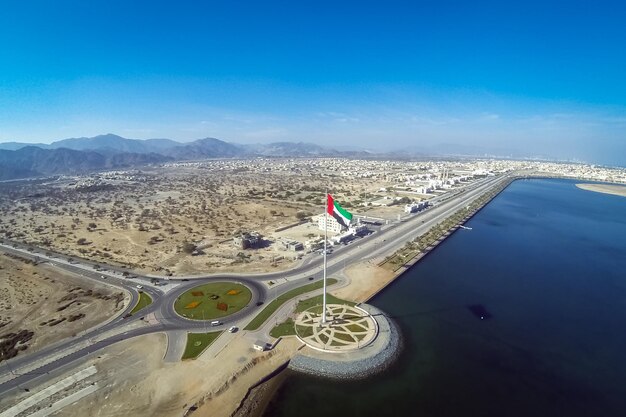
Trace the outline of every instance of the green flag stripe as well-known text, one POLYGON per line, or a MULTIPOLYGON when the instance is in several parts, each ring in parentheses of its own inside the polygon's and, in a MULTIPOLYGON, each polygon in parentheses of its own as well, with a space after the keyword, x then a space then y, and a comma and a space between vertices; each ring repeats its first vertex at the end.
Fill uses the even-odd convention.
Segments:
POLYGON ((349 221, 352 219, 352 214, 346 210, 341 207, 335 200, 334 202, 334 206, 337 211, 345 218, 349 221))

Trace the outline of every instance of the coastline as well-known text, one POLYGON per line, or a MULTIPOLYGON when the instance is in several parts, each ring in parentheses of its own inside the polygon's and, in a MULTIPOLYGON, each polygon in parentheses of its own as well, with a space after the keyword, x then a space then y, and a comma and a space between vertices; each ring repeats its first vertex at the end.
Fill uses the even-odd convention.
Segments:
POLYGON ((582 183, 577 183, 576 187, 582 190, 600 193, 626 197, 626 185, 608 184, 582 183))
MULTIPOLYGON (((447 230, 432 244, 427 247, 424 251, 409 259, 392 272, 390 277, 379 281, 380 287, 374 291, 369 291, 361 302, 368 302, 381 292, 386 289, 395 281, 437 247, 490 202, 516 180, 528 178, 523 176, 519 176, 510 179, 497 187, 487 192, 475 201, 480 201, 466 216, 447 230)), ((285 381, 287 369, 277 370, 266 376, 257 384, 249 389, 236 410, 232 413, 230 417, 262 417, 273 397, 285 381), (260 406, 255 410, 255 404, 260 406)), ((398 326, 390 320, 390 326, 397 333, 395 350, 392 355, 382 356, 384 360, 371 372, 360 372, 347 378, 366 378, 371 375, 387 368, 399 356, 402 346, 402 337, 398 326)), ((303 372, 323 377, 334 377, 329 375, 304 369, 307 365, 306 361, 299 364, 296 360, 297 372, 303 372)), ((350 266, 355 268, 364 267, 368 268, 374 266, 365 262, 357 262, 350 266)), ((374 269, 383 270, 378 263, 374 269)), ((370 271, 370 274, 375 274, 375 271, 370 271)), ((290 362, 295 361, 293 357, 290 362)))

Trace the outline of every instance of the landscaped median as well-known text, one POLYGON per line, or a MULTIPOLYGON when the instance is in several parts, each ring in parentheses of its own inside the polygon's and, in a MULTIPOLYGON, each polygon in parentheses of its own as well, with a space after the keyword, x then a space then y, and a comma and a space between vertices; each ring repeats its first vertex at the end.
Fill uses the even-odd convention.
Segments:
POLYGON ((187 333, 187 342, 186 347, 181 359, 183 360, 188 359, 195 359, 218 338, 218 337, 223 331, 204 333, 187 333))
MULTIPOLYGON (((319 281, 292 290, 278 297, 269 304, 243 329, 246 330, 256 330, 276 311, 286 302, 300 295, 322 288, 323 284, 323 281, 319 281)), ((338 281, 332 277, 326 280, 328 286, 335 284, 338 281)))
POLYGON ((140 290, 139 295, 139 299, 137 303, 130 313, 131 315, 148 306, 153 302, 152 298, 146 293, 140 290))

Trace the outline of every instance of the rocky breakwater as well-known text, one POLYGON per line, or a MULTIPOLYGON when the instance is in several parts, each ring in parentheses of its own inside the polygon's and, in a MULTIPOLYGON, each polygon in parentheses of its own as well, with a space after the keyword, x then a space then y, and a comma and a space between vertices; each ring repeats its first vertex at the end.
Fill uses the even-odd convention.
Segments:
POLYGON ((402 338, 398 327, 385 313, 370 305, 362 304, 358 306, 368 312, 376 321, 378 325, 378 334, 373 342, 362 348, 348 352, 323 352, 306 347, 289 362, 289 369, 317 376, 338 379, 362 379, 382 371, 395 361, 402 348, 402 338))

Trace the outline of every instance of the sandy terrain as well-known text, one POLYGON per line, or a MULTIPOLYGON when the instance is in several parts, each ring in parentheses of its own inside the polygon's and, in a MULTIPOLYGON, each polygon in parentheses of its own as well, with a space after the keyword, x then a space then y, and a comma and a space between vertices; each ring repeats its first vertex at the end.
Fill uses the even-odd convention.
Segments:
POLYGON ((252 342, 241 333, 214 358, 210 349, 198 359, 175 363, 163 363, 162 358, 165 352, 165 335, 153 334, 120 343, 105 350, 96 364, 99 370, 96 378, 101 386, 100 390, 81 401, 65 408, 57 416, 89 415, 98 417, 111 416, 179 416, 194 405, 199 407, 192 416, 231 416, 251 386, 290 358, 300 344, 294 339, 281 341, 272 351, 260 353, 252 349, 252 342))
MULTIPOLYGON (((285 269, 293 265, 294 254, 273 243, 276 229, 298 222, 301 218, 321 213, 323 209, 324 193, 329 183, 328 172, 335 172, 336 161, 310 160, 278 160, 270 162, 254 161, 211 161, 148 169, 141 171, 105 173, 81 177, 69 177, 47 182, 0 185, 0 236, 49 248, 66 254, 114 264, 122 264, 146 273, 184 275, 226 271, 257 272, 285 269), (241 249, 233 245, 232 236, 241 231, 259 231, 267 240, 261 249, 241 249), (196 255, 185 249, 185 243, 196 245, 200 250, 196 255)), ((345 207, 356 213, 362 205, 364 192, 372 192, 386 183, 382 179, 354 178, 351 171, 338 176, 333 174, 331 190, 345 207)), ((292 236, 303 243, 307 236, 296 234, 292 236)))
POLYGON ((34 332, 26 344, 28 352, 35 351, 41 347, 68 337, 80 331, 91 327, 107 319, 124 307, 125 297, 119 290, 87 281, 71 274, 42 263, 37 265, 23 258, 13 257, 0 253, 0 273, 2 277, 0 281, 0 339, 7 339, 9 333, 34 332))
POLYGON ((626 186, 622 185, 602 184, 576 184, 577 187, 584 190, 598 192, 608 194, 616 195, 626 197, 626 186))
POLYGON ((366 262, 363 262, 349 266, 344 272, 350 280, 350 284, 339 289, 330 291, 333 295, 341 299, 357 302, 364 302, 370 298, 381 288, 387 285, 395 276, 393 272, 382 268, 373 263, 366 262))

